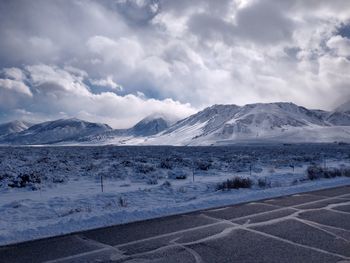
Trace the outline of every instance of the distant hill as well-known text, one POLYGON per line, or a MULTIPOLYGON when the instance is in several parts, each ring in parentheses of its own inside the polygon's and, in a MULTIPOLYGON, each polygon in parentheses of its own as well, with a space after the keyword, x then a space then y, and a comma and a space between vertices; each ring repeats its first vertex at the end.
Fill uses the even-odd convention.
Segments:
POLYGON ((25 130, 32 126, 34 124, 24 121, 14 120, 16 121, 9 122, 2 124, 0 124, 0 137, 15 133, 17 133, 25 130))
POLYGON ((57 143, 65 141, 74 141, 83 136, 94 134, 102 133, 112 129, 111 127, 105 124, 94 123, 88 122, 73 118, 69 119, 61 119, 53 121, 50 121, 34 125, 22 131, 15 133, 10 134, 2 138, 0 142, 4 143, 13 144, 50 144, 57 143))

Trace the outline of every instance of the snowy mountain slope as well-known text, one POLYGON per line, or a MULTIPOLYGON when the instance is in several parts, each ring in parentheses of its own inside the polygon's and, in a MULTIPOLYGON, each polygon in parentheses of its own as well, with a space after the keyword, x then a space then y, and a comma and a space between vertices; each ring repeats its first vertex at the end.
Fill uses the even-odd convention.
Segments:
POLYGON ((349 113, 335 111, 328 114, 325 119, 327 122, 333 125, 340 126, 350 126, 350 110, 349 113))
POLYGON ((50 121, 34 125, 27 129, 17 133, 11 134, 2 138, 0 141, 1 143, 16 144, 47 144, 58 143, 64 141, 73 141, 83 136, 102 133, 112 129, 111 127, 105 124, 96 123, 88 122, 73 118, 69 119, 61 119, 53 121, 50 121))
POLYGON ((27 129, 33 125, 34 124, 24 121, 20 121, 16 120, 14 121, 2 124, 0 124, 0 137, 15 133, 17 133, 27 129))
POLYGON ((120 129, 110 130, 103 133, 92 135, 86 136, 79 139, 79 142, 96 144, 97 143, 102 144, 106 143, 111 144, 128 144, 128 141, 132 140, 134 142, 130 144, 139 144, 136 142, 141 142, 145 140, 141 138, 157 134, 169 128, 171 121, 164 116, 158 115, 152 115, 143 119, 132 127, 128 129, 120 129))
POLYGON ((248 141, 252 142, 265 140, 294 141, 307 141, 311 142, 324 141, 333 141, 336 139, 348 140, 350 136, 347 132, 347 128, 342 128, 337 126, 350 126, 346 114, 330 113, 319 110, 309 110, 291 103, 269 103, 265 104, 259 103, 257 104, 251 104, 241 107, 234 105, 215 105, 187 118, 177 123, 164 132, 157 136, 148 139, 144 144, 162 144, 185 145, 206 145, 215 144, 218 142, 248 141), (332 126, 332 130, 326 128, 332 126))
POLYGON ((341 105, 334 110, 337 112, 341 112, 350 114, 350 101, 347 102, 341 105))
POLYGON ((161 117, 156 117, 150 116, 143 119, 130 129, 128 131, 129 135, 138 136, 136 137, 143 136, 147 136, 154 135, 169 128, 169 121, 161 117))
POLYGON ((265 103, 249 104, 244 106, 230 105, 214 105, 173 124, 163 116, 155 115, 145 118, 129 129, 112 129, 108 125, 86 122, 76 119, 60 120, 38 124, 31 127, 26 130, 0 137, 0 144, 84 144, 99 145, 105 144, 128 145, 204 145, 229 144, 241 142, 319 142, 350 141, 350 113, 338 111, 330 112, 319 110, 310 110, 291 103, 279 102, 277 103, 265 103))

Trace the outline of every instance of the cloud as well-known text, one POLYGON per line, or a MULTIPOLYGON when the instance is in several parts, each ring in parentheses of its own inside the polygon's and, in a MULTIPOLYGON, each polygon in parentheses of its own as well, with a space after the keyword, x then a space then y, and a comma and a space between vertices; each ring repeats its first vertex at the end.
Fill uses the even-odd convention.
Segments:
POLYGON ((308 107, 330 109, 350 95, 348 71, 349 59, 349 44, 350 6, 347 0, 280 1, 276 0, 177 0, 91 0, 53 1, 39 0, 35 1, 14 0, 0 2, 0 74, 1 110, 0 121, 19 117, 35 119, 47 119, 65 116, 75 116, 105 122, 115 126, 127 127, 146 115, 157 111, 174 112, 180 117, 215 103, 229 103, 242 104, 258 102, 291 101, 308 107))
POLYGON ((116 3, 117 10, 130 22, 133 24, 137 24, 142 26, 150 21, 159 13, 160 9, 160 1, 158 0, 117 0, 116 3))
POLYGON ((90 83, 96 86, 105 87, 109 88, 113 90, 123 90, 122 86, 121 86, 115 82, 114 81, 112 76, 107 76, 107 78, 105 79, 92 79, 91 78, 90 83))
MULTIPOLYGON (((24 116, 28 119, 35 120, 48 118, 73 117, 73 116, 83 118, 92 121, 104 121, 115 127, 129 127, 141 119, 151 114, 160 113, 167 115, 176 116, 176 118, 183 118, 195 112, 193 108, 188 104, 183 104, 177 101, 170 99, 158 100, 137 95, 131 94, 120 96, 115 93, 106 91, 97 93, 93 93, 87 85, 89 77, 86 73, 70 68, 66 69, 48 65, 41 64, 28 66, 23 69, 16 68, 6 69, 6 72, 21 72, 27 81, 33 92, 31 93, 29 87, 20 80, 0 79, 0 88, 25 94, 28 98, 22 98, 21 101, 11 101, 11 108, 16 109, 12 116, 7 117, 18 116, 19 111, 25 112, 24 116)), ((106 81, 107 84, 113 80, 109 79, 97 81, 100 83, 106 81)))
POLYGON ((327 46, 335 51, 335 53, 339 56, 350 57, 350 39, 348 38, 342 37, 338 35, 336 36, 334 36, 327 41, 327 46))
POLYGON ((18 93, 24 94, 25 95, 32 96, 32 94, 28 86, 27 86, 23 83, 20 81, 8 79, 0 79, 0 88, 18 93))

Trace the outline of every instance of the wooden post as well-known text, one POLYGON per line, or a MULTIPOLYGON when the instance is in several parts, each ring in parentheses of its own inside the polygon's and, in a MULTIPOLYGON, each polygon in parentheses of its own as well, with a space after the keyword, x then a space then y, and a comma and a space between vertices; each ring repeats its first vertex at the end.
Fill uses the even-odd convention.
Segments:
POLYGON ((103 192, 103 176, 101 174, 101 192, 103 192))
POLYGON ((40 173, 40 197, 42 197, 42 178, 40 173))
POLYGON ((193 183, 195 180, 195 172, 194 163, 192 169, 193 179, 193 183))

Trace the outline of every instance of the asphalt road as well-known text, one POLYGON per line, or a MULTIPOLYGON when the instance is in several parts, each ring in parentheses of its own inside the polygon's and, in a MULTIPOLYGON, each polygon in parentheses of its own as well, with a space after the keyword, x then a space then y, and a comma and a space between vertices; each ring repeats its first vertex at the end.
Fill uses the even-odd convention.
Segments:
POLYGON ((104 262, 255 262, 299 262, 343 262, 350 262, 350 186, 330 189, 273 199, 180 215, 83 232, 77 234, 34 241, 0 248, 0 262, 104 262))

